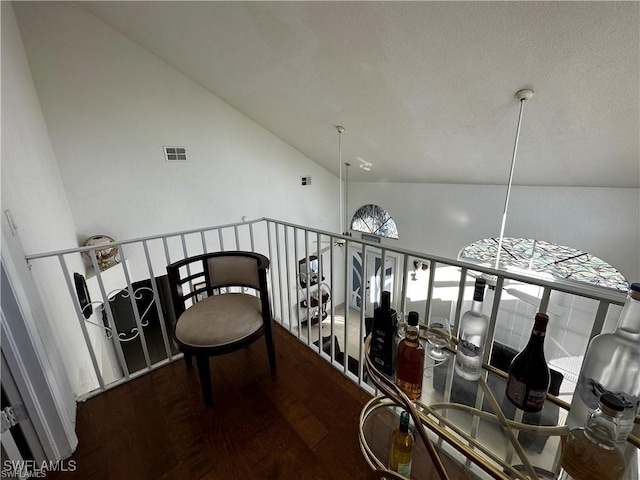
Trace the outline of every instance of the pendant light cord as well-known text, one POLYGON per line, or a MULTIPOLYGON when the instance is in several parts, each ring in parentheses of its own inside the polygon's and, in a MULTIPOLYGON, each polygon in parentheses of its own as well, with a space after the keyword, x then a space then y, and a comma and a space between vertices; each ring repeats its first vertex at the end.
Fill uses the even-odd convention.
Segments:
POLYGON ((516 158, 522 120, 525 101, 533 96, 533 91, 529 90, 521 90, 516 93, 516 97, 520 102, 520 109, 514 145, 511 163, 510 171, 505 200, 499 239, 497 254, 496 253, 495 269, 499 269, 499 263, 502 247, 507 216, 511 190, 515 168, 516 158))
POLYGON ((339 223, 340 233, 344 233, 344 216, 343 209, 344 211, 342 176, 342 164, 341 141, 341 134, 345 131, 344 127, 340 126, 335 126, 338 133, 338 148, 339 170, 339 223))

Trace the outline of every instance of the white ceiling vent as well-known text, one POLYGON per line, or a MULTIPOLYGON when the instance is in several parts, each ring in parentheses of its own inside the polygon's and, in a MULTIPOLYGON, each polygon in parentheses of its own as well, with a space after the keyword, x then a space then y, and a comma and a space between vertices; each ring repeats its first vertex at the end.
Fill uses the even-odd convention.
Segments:
POLYGON ((173 162, 176 161, 187 161, 186 151, 186 147, 169 146, 165 146, 164 149, 165 156, 165 160, 173 162))
POLYGON ((302 176, 301 179, 301 185, 304 186, 310 186, 311 184, 311 176, 302 176))

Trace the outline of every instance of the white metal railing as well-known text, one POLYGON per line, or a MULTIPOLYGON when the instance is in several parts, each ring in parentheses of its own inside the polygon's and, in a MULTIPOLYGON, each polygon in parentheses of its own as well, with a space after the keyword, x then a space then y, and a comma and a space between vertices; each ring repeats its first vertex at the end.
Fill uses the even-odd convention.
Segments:
MULTIPOLYGON (((374 303, 383 289, 391 290, 393 307, 403 315, 411 310, 418 311, 422 318, 444 313, 450 318, 455 336, 461 314, 470 302, 475 277, 482 274, 492 279, 485 301, 490 318, 489 342, 498 341, 520 350, 529 334, 535 311, 553 311, 549 348, 554 351, 551 359, 567 359, 556 366, 570 375, 575 374, 589 339, 614 323, 626 296, 621 292, 558 280, 534 277, 521 272, 507 272, 355 238, 267 218, 115 242, 121 261, 104 271, 100 270, 96 253, 105 246, 84 247, 26 256, 29 263, 58 260, 61 281, 65 281, 69 291, 68 303, 76 315, 93 369, 95 383, 78 395, 83 400, 182 357, 172 342, 173 314, 166 288, 166 265, 186 257, 217 250, 249 250, 264 254, 271 259, 270 276, 273 315, 276 321, 353 381, 370 391, 363 368, 364 339, 374 303), (91 261, 85 272, 92 303, 81 306, 68 259, 79 254, 87 254, 91 261), (323 337, 328 337, 327 347, 323 347, 323 337)), ((487 363, 491 351, 487 348, 484 359, 487 363)))

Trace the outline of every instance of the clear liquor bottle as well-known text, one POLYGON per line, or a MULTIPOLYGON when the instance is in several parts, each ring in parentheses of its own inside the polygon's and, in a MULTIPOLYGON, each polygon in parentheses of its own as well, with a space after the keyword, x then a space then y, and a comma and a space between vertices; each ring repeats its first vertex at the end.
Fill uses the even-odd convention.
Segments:
POLYGON ((620 426, 617 442, 621 449, 624 445, 626 440, 633 427, 633 423, 640 405, 640 283, 633 283, 619 319, 616 330, 612 333, 606 333, 595 336, 590 342, 583 362, 567 419, 567 424, 571 430, 581 425, 591 412, 597 408, 599 398, 604 393, 611 393, 624 402, 624 409, 620 421, 620 426))
POLYGON ((625 471, 625 461, 622 453, 616 446, 616 441, 618 434, 620 417, 624 408, 623 402, 611 394, 605 393, 600 398, 599 406, 589 417, 584 428, 578 428, 570 431, 562 447, 560 462, 561 469, 556 480, 619 480, 623 478, 625 471))
POLYGON ((471 309, 464 313, 460 321, 457 350, 455 362, 455 372, 463 378, 471 381, 478 380, 481 374, 482 368, 482 361, 488 328, 489 320, 487 316, 482 313, 485 285, 486 287, 486 280, 482 278, 478 278, 475 282, 475 287, 473 300, 471 309))
POLYGON ((405 338, 399 343, 397 351, 397 361, 396 384, 412 401, 420 398, 422 391, 425 350, 419 341, 419 317, 418 312, 409 312, 407 321, 408 325, 405 332, 405 338))

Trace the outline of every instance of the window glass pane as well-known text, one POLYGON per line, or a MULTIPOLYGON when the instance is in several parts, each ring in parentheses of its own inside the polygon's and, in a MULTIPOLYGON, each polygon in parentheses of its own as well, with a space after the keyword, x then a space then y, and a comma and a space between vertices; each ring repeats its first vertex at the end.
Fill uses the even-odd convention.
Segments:
POLYGON ((396 225, 390 214, 380 207, 375 205, 369 204, 359 208, 354 215, 351 222, 351 230, 378 235, 384 237, 398 239, 398 233, 396 225))
MULTIPOLYGON (((547 273, 557 278, 566 279, 619 290, 627 292, 629 285, 624 276, 612 266, 596 256, 574 248, 540 240, 506 237, 503 239, 499 261, 499 268, 513 267, 536 272, 547 273)), ((479 264, 494 266, 499 244, 499 238, 488 238, 479 240, 464 248, 458 256, 459 259, 479 264)))

